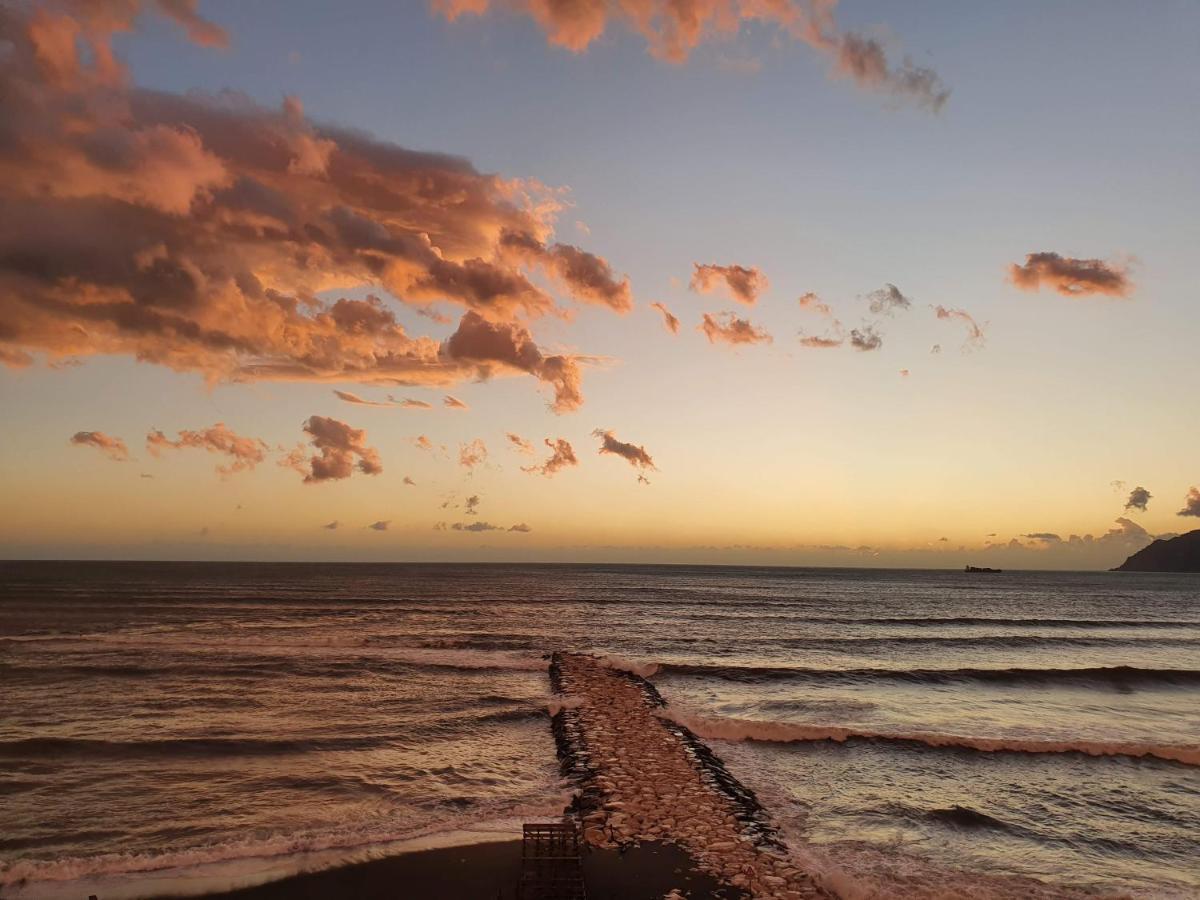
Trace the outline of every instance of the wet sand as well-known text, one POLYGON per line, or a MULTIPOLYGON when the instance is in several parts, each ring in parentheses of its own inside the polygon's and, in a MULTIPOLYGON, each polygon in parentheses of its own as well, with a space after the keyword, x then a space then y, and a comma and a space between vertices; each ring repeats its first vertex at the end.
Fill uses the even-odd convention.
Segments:
MULTIPOLYGON (((292 877, 258 886, 206 896, 226 900, 326 900, 343 897, 352 900, 403 900, 407 898, 436 898, 440 900, 515 900, 521 865, 521 841, 507 841, 424 851, 292 877)), ((741 893, 721 887, 714 878, 697 870, 694 864, 680 848, 659 844, 647 844, 624 851, 591 849, 585 852, 582 868, 590 900, 662 900, 672 889, 693 900, 731 900, 741 893)))

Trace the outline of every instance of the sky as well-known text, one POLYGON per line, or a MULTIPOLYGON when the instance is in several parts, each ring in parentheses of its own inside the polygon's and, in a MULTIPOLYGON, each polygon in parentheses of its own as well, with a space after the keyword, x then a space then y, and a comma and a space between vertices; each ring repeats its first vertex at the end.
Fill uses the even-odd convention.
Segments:
POLYGON ((562 6, 539 0, 272 2, 0 2, 0 410, 0 557, 21 558, 577 561, 1087 569, 1112 567, 1154 538, 1200 528, 1200 313, 1194 276, 1200 202, 1200 7, 1193 2, 923 3, 698 0, 688 20, 659 0, 605 0, 562 6))

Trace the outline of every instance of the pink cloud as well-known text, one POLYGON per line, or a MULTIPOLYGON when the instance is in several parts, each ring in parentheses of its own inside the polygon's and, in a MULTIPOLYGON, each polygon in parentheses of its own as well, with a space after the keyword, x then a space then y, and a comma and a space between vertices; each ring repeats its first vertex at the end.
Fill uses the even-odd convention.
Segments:
POLYGON ((70 439, 70 443, 79 446, 89 446, 97 448, 115 461, 121 462, 130 461, 128 448, 122 439, 110 436, 100 431, 81 431, 74 434, 70 439))
POLYGON ((146 445, 151 454, 157 456, 164 450, 176 450, 188 448, 198 449, 227 456, 231 461, 226 465, 218 465, 217 472, 224 476, 243 471, 249 471, 265 460, 269 447, 262 439, 239 436, 223 423, 219 422, 209 428, 198 431, 180 430, 177 440, 170 440, 162 431, 154 430, 147 434, 146 445))
POLYGON ((689 286, 692 291, 699 293, 712 293, 721 283, 725 285, 733 299, 747 305, 753 305, 759 296, 768 286, 768 281, 761 271, 755 267, 748 268, 738 265, 719 265, 694 263, 694 270, 689 286))
POLYGON ((541 464, 527 467, 523 467, 523 471, 532 473, 536 472, 546 476, 551 476, 564 468, 578 466, 578 460, 570 443, 566 440, 561 438, 553 441, 547 438, 543 443, 552 450, 551 456, 541 464))
POLYGON ((659 311, 662 316, 664 327, 670 332, 674 334, 678 334, 680 327, 680 320, 670 312, 666 306, 660 302, 652 302, 650 307, 659 311))
POLYGON ((348 478, 356 468, 364 474, 377 475, 383 471, 378 451, 366 445, 366 431, 354 428, 336 419, 313 415, 304 423, 303 430, 310 436, 310 445, 319 452, 310 456, 302 445, 287 454, 279 464, 293 468, 304 475, 305 484, 348 478))
POLYGON ((1126 268, 1097 259, 1080 259, 1062 256, 1053 252, 1028 253, 1025 264, 1012 264, 1009 268, 1009 276, 1014 285, 1025 291, 1037 291, 1044 285, 1065 296, 1078 297, 1098 294, 1116 297, 1127 297, 1131 292, 1133 287, 1126 268))
POLYGON ((703 332, 711 343, 723 342, 732 345, 763 343, 770 343, 773 339, 767 332, 754 326, 747 320, 739 318, 732 313, 726 312, 716 316, 705 313, 698 329, 703 332))

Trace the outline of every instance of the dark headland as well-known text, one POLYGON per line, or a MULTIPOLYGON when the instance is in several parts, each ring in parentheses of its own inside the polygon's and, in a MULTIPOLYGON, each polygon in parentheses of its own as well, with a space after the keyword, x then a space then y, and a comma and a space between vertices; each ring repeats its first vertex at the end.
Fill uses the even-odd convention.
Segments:
POLYGON ((1200 528, 1171 539, 1159 539, 1131 556, 1112 571, 1165 572, 1200 572, 1200 528))

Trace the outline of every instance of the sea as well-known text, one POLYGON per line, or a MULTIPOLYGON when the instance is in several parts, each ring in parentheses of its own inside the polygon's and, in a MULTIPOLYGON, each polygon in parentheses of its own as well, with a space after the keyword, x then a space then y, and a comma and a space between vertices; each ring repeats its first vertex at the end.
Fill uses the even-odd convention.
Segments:
POLYGON ((998 878, 1032 877, 1054 885, 1139 897, 1200 897, 1200 578, 1196 575, 593 565, 267 564, 76 562, 0 562, 0 897, 13 898, 193 894, 416 849, 512 836, 522 821, 560 815, 571 794, 555 759, 546 653, 559 649, 589 652, 650 679, 668 702, 667 713, 693 729, 758 797, 796 853, 836 874, 845 897, 989 896, 998 878))

